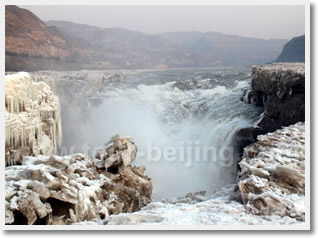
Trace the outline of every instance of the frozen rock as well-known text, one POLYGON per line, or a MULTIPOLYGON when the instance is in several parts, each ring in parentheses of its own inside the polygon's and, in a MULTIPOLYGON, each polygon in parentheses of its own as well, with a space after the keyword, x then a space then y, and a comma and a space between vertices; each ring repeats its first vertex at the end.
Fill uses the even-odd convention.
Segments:
MULTIPOLYGON (((121 162, 113 165, 110 171, 105 168, 99 168, 95 165, 96 159, 80 154, 76 154, 68 156, 48 156, 40 155, 36 157, 26 157, 22 166, 12 166, 6 167, 5 175, 6 181, 6 194, 5 198, 6 220, 6 224, 69 224, 96 219, 104 219, 113 214, 117 214, 125 212, 135 212, 150 202, 152 189, 151 179, 143 174, 144 168, 134 167, 131 163, 135 157, 136 153, 132 153, 128 148, 134 144, 130 139, 117 136, 111 145, 104 150, 111 151, 120 155, 133 156, 124 163, 122 159, 121 162)), ((102 158, 107 161, 108 155, 102 158)))
POLYGON ((305 121, 305 63, 272 63, 274 64, 258 65, 252 67, 252 79, 250 88, 245 93, 243 99, 246 103, 250 103, 259 106, 264 107, 264 111, 261 115, 259 120, 256 122, 254 127, 248 128, 244 128, 238 131, 237 136, 238 144, 240 149, 250 144, 255 142, 258 135, 274 131, 281 128, 283 126, 288 126, 296 123, 305 121))
POLYGON ((244 149, 243 160, 239 163, 241 170, 239 177, 239 188, 241 195, 241 199, 246 206, 248 211, 254 214, 263 215, 269 215, 288 216, 301 221, 305 220, 305 209, 304 205, 305 195, 305 124, 301 122, 297 124, 278 130, 273 133, 258 136, 258 141, 244 149))
POLYGON ((100 159, 100 160, 96 162, 99 166, 101 168, 105 168, 106 170, 110 168, 115 166, 117 167, 121 165, 127 166, 131 164, 135 158, 136 157, 137 149, 136 145, 132 142, 131 138, 120 138, 120 136, 118 135, 114 135, 108 143, 109 147, 103 150, 97 152, 96 158, 100 159))
POLYGON ((58 97, 54 95, 49 86, 42 82, 33 82, 29 74, 24 72, 20 72, 12 75, 5 75, 5 153, 6 165, 21 163, 24 156, 29 155, 35 156, 40 154, 44 154, 48 155, 56 153, 57 148, 61 141, 62 137, 62 131, 60 111, 60 105, 58 97))

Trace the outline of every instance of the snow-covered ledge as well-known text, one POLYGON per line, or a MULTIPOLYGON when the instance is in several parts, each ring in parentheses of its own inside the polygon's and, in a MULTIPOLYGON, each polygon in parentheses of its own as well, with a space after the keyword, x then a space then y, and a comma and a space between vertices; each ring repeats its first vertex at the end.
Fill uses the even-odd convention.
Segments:
POLYGON ((301 122, 265 135, 259 135, 257 142, 245 148, 243 158, 239 164, 241 168, 239 176, 239 188, 243 202, 246 206, 247 212, 258 215, 271 215, 288 216, 304 222, 305 217, 305 124, 301 122))

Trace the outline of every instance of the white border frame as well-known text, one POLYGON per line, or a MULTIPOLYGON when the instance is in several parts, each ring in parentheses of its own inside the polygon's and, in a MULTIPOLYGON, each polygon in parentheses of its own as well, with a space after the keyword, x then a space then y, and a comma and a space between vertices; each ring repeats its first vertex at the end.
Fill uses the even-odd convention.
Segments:
MULTIPOLYGON (((305 63, 305 72, 306 76, 305 89, 305 114, 306 118, 305 129, 305 134, 306 170, 305 177, 306 181, 305 194, 306 194, 305 201, 306 206, 305 223, 300 225, 117 225, 63 225, 41 226, 19 225, 5 225, 5 212, 1 213, 1 230, 310 230, 311 217, 310 212, 310 191, 310 151, 310 118, 311 114, 310 109, 310 35, 310 4, 309 0, 290 0, 286 1, 280 0, 243 0, 239 1, 231 0, 216 0, 212 1, 204 0, 185 0, 181 1, 175 0, 152 0, 151 2, 146 0, 134 0, 133 2, 128 0, 111 0, 107 1, 95 0, 78 0, 72 4, 66 3, 65 0, 46 1, 36 0, 2 0, 0 4, 0 30, 2 33, 0 40, 0 51, 2 52, 0 71, 3 76, 5 75, 5 66, 4 62, 5 50, 5 9, 4 5, 301 5, 305 6, 305 63)), ((5 134, 4 123, 4 95, 4 79, 0 80, 0 89, 1 93, 0 102, 0 126, 1 130, 0 141, 0 155, 5 155, 5 142, 4 138, 5 134)), ((5 169, 4 162, 2 160, 0 184, 1 184, 0 191, 5 191, 5 169)), ((5 209, 4 199, 2 198, 0 203, 2 208, 5 209)))

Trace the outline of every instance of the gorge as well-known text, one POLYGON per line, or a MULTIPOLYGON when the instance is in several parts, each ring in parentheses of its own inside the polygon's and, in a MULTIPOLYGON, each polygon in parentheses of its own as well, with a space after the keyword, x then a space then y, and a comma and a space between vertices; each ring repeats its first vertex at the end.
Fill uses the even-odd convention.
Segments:
MULTIPOLYGON (((192 224, 271 224, 275 223, 294 224, 303 222, 305 213, 304 196, 305 187, 304 182, 304 122, 281 130, 271 129, 269 134, 257 137, 258 141, 245 148, 242 162, 238 151, 234 149, 236 133, 253 126, 264 109, 239 100, 245 90, 247 102, 256 102, 261 97, 253 91, 261 88, 257 83, 279 85, 268 87, 272 91, 260 94, 265 96, 265 115, 261 118, 266 118, 267 102, 295 98, 301 99, 304 85, 303 65, 274 65, 254 67, 251 75, 249 68, 227 68, 172 70, 81 71, 66 72, 46 71, 6 76, 6 84, 15 78, 30 85, 42 85, 35 90, 45 89, 42 99, 31 97, 36 103, 32 105, 57 101, 49 88, 59 97, 63 130, 62 145, 57 152, 59 156, 42 156, 35 153, 21 161, 22 165, 6 167, 6 211, 7 225, 21 220, 28 224, 192 224), (157 154, 147 153, 149 141, 153 153, 157 147, 163 150, 170 145, 176 152, 174 161, 164 153, 160 158, 157 154), (67 211, 53 211, 64 196, 78 197, 79 201, 68 199, 67 211), (212 145, 216 153, 206 158, 197 153, 212 145), (23 200, 28 195, 34 199, 33 207, 24 209, 23 200), (128 139, 124 136, 132 136, 138 148, 128 139), (85 153, 83 149, 85 144, 92 148, 85 153), (103 143, 110 147, 103 152, 103 143), (252 78, 251 91, 247 90, 252 78), (134 212, 130 214, 118 214, 123 212, 134 212), (180 147, 190 149, 181 151, 180 147), (118 134, 124 137, 113 136, 118 134)), ((27 103, 17 103, 12 108, 29 108, 27 103)), ((303 121, 302 117, 292 116, 293 120, 303 121)), ((12 91, 6 91, 6 98, 12 95, 12 91)), ((41 111, 40 106, 34 106, 33 110, 41 111)), ((42 121, 41 128, 47 127, 42 121)), ((30 93, 35 91, 30 86, 30 93)), ((52 116, 43 120, 49 121, 52 116)))

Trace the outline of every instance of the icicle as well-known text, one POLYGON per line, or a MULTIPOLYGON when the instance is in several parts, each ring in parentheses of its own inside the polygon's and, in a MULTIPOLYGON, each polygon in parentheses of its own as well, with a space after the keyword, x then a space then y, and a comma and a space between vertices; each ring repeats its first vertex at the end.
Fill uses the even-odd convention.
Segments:
POLYGON ((38 155, 44 147, 45 149, 44 153, 55 153, 61 141, 62 136, 62 132, 60 114, 60 104, 57 96, 53 94, 48 85, 42 82, 32 82, 31 76, 28 73, 22 72, 15 74, 5 76, 5 121, 6 119, 5 126, 6 164, 11 165, 21 161, 24 156, 29 155, 38 155), (47 134, 50 140, 50 144, 47 146, 47 136, 44 141, 44 135, 47 134))

